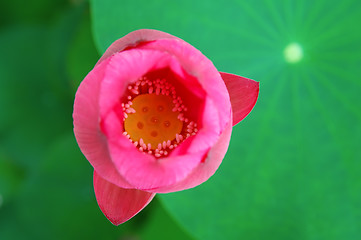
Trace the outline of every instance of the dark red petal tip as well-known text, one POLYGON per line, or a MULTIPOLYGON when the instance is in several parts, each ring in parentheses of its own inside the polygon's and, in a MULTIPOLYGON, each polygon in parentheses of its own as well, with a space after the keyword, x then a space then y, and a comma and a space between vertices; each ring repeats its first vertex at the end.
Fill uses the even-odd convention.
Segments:
POLYGON ((233 115, 233 125, 235 125, 245 118, 251 111, 255 105, 258 98, 259 90, 259 82, 246 78, 232 74, 220 72, 221 76, 225 83, 229 93, 232 107, 233 115))
POLYGON ((125 222, 134 216, 146 206, 153 198, 156 194, 134 189, 127 189, 121 188, 107 181, 102 178, 94 171, 93 181, 94 185, 94 189, 97 201, 100 208, 103 213, 107 218, 110 221, 115 225, 121 224, 125 222))

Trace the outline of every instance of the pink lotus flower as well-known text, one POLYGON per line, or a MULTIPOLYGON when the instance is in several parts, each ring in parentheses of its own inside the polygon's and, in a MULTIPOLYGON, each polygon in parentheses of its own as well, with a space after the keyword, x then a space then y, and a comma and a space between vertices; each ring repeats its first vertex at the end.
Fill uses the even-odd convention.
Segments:
POLYGON ((101 210, 113 224, 118 225, 130 219, 146 206, 156 194, 178 191, 194 187, 202 183, 215 173, 227 151, 233 125, 237 124, 251 111, 257 100, 259 88, 258 83, 249 79, 226 73, 219 73, 210 60, 194 47, 182 40, 166 33, 154 30, 139 30, 130 33, 112 44, 100 59, 92 71, 87 75, 78 88, 75 99, 73 116, 74 122, 74 132, 80 149, 94 168, 94 188, 97 201, 101 210))

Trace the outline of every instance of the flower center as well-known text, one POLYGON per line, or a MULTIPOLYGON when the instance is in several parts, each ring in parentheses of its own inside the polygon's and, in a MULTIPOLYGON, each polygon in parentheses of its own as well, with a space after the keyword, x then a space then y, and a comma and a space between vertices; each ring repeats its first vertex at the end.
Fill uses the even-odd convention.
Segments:
POLYGON ((134 98, 132 102, 132 107, 135 111, 135 113, 131 114, 125 119, 124 124, 125 131, 129 134, 131 139, 135 142, 140 140, 142 138, 145 143, 150 144, 150 149, 155 150, 158 146, 159 143, 167 142, 168 140, 172 141, 176 138, 176 134, 180 134, 183 127, 183 122, 178 119, 179 112, 175 111, 172 111, 173 107, 173 103, 171 97, 165 95, 147 94, 142 94, 134 98))
POLYGON ((190 136, 195 135, 198 130, 195 122, 191 121, 186 117, 187 109, 184 105, 182 99, 178 96, 174 87, 164 79, 149 80, 148 78, 143 77, 133 84, 128 86, 128 90, 127 103, 122 103, 124 115, 124 130, 123 134, 141 151, 159 157, 166 156, 183 141, 190 136))

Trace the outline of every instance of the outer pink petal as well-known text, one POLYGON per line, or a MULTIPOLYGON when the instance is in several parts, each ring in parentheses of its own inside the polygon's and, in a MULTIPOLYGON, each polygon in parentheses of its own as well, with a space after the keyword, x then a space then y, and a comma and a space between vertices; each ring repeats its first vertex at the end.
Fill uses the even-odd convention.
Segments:
POLYGON ((94 171, 94 176, 93 180, 95 193, 98 204, 101 210, 108 219, 110 221, 115 225, 118 225, 128 220, 134 216, 146 206, 148 205, 155 195, 156 194, 134 189, 124 189, 117 186, 107 181, 102 178, 94 171))
POLYGON ((148 190, 158 193, 165 193, 179 191, 195 187, 209 179, 215 172, 218 168, 222 161, 227 151, 231 135, 232 129, 232 122, 229 122, 224 131, 217 142, 207 154, 205 160, 200 163, 197 168, 195 168, 189 176, 183 180, 173 185, 166 187, 148 190))
POLYGON ((220 72, 221 76, 225 83, 228 90, 230 96, 233 114, 233 125, 235 125, 245 118, 250 112, 254 107, 258 97, 259 91, 259 82, 246 78, 232 74, 220 72))
POLYGON ((112 43, 99 60, 97 64, 98 64, 105 59, 109 57, 115 53, 122 51, 127 48, 132 47, 134 47, 140 43, 143 42, 158 40, 159 39, 174 38, 178 39, 177 37, 161 31, 150 29, 141 29, 132 32, 119 39, 112 43))
POLYGON ((77 91, 75 98, 73 115, 74 125, 74 133, 79 146, 82 152, 97 172, 105 179, 125 188, 132 188, 132 186, 127 182, 124 179, 117 171, 110 157, 107 145, 107 141, 105 137, 102 133, 99 126, 99 95, 101 82, 105 73, 105 67, 108 63, 108 60, 103 62, 92 70, 81 83, 77 91))

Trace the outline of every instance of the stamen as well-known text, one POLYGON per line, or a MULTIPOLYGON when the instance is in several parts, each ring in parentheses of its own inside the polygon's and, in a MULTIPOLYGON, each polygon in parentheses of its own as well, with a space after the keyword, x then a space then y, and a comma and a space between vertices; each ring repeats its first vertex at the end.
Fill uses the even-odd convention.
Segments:
POLYGON ((162 147, 164 148, 162 149, 166 149, 167 145, 166 141, 163 141, 162 147))

